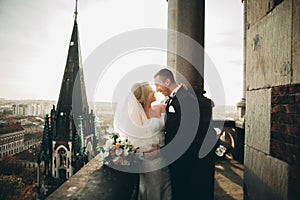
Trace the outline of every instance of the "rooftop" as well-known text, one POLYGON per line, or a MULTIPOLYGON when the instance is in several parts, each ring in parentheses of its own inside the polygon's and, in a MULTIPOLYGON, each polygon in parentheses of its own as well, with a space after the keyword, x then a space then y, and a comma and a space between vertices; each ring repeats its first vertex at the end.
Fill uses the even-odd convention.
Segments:
POLYGON ((11 133, 24 130, 20 124, 14 123, 13 124, 9 123, 3 123, 5 124, 0 124, 0 135, 3 134, 11 133))

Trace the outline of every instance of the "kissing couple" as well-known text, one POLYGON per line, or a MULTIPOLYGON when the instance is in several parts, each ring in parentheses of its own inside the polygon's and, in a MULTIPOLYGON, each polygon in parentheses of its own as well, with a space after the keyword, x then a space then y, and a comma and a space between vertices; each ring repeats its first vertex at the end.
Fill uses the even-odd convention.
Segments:
POLYGON ((190 138, 191 127, 199 125, 192 124, 194 116, 196 105, 198 105, 197 99, 186 85, 176 83, 173 73, 169 69, 165 68, 157 72, 154 76, 156 91, 161 93, 166 97, 166 101, 160 104, 152 105, 153 102, 156 101, 155 92, 148 82, 139 83, 135 83, 132 88, 126 104, 121 109, 117 109, 114 121, 115 128, 121 137, 128 139, 134 147, 138 147, 137 151, 139 163, 139 180, 138 187, 135 191, 134 199, 145 200, 153 200, 184 199, 192 195, 191 189, 194 183, 193 170, 193 163, 197 157, 198 144, 189 139, 190 138))

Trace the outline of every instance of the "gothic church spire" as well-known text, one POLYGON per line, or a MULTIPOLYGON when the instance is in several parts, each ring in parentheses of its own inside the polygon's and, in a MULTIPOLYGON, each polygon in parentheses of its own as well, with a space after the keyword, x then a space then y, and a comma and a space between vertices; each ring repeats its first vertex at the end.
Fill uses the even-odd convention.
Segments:
POLYGON ((62 115, 66 113, 70 113, 72 107, 72 103, 76 108, 76 115, 81 115, 88 112, 88 107, 85 88, 82 67, 82 62, 80 45, 77 18, 78 13, 77 8, 77 0, 76 0, 75 15, 74 23, 73 28, 71 39, 69 45, 69 50, 63 78, 57 107, 57 112, 62 115))

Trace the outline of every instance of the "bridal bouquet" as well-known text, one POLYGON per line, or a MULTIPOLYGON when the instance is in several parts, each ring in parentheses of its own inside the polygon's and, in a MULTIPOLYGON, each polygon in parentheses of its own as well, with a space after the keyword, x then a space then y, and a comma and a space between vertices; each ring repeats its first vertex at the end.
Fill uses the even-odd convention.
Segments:
POLYGON ((132 161, 133 161, 135 156, 134 153, 136 153, 136 150, 133 145, 131 145, 129 140, 127 139, 121 139, 119 135, 117 134, 108 134, 106 138, 106 142, 104 146, 99 146, 98 149, 100 152, 100 158, 103 163, 107 165, 120 165, 129 166, 132 161))

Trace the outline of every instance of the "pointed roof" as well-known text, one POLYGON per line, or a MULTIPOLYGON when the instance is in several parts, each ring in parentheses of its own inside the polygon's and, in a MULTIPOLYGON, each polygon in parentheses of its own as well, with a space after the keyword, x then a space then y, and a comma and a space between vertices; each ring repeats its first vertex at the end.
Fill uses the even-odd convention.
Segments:
POLYGON ((77 117, 89 111, 87 100, 82 67, 82 62, 80 45, 79 38, 77 19, 77 0, 76 2, 75 17, 71 39, 69 45, 68 55, 61 87, 59 98, 57 105, 57 111, 58 115, 66 114, 67 116, 71 112, 73 112, 74 116, 77 117))

